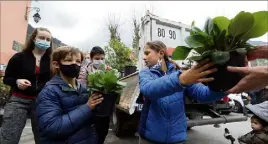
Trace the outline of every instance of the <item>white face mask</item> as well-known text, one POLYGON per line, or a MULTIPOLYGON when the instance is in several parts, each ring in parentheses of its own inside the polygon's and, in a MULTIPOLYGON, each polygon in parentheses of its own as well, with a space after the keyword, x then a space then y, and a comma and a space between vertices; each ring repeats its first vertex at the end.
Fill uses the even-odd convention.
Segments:
POLYGON ((161 68, 162 63, 162 59, 159 58, 156 65, 152 66, 152 68, 159 69, 161 68))
POLYGON ((93 60, 92 62, 94 67, 97 68, 102 64, 105 64, 105 61, 103 60, 93 60))

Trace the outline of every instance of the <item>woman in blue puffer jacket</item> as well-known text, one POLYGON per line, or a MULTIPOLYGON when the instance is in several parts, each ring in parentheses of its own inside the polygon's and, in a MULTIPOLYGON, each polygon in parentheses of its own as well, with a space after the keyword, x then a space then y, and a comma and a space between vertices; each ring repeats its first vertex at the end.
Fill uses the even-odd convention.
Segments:
POLYGON ((176 69, 176 65, 169 61, 166 52, 167 49, 164 43, 160 41, 154 41, 146 43, 144 54, 144 61, 148 68, 147 68, 139 72, 139 78, 140 91, 144 95, 145 99, 140 121, 139 129, 140 139, 139 143, 142 144, 155 143, 159 144, 160 143, 183 143, 186 139, 187 122, 184 105, 184 96, 186 94, 199 101, 206 102, 215 101, 224 97, 225 96, 224 92, 216 92, 212 91, 206 86, 199 82, 208 82, 213 80, 213 78, 203 78, 208 75, 218 70, 216 68, 210 69, 209 68, 214 65, 206 59, 187 71, 182 72, 176 69))

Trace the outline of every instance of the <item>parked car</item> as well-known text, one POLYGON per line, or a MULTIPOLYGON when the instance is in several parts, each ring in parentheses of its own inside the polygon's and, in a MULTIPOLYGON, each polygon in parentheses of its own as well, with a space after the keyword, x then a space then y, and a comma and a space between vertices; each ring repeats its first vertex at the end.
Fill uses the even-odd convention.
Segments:
POLYGON ((235 102, 227 96, 225 96, 225 97, 215 103, 216 105, 215 107, 217 112, 220 112, 218 113, 227 115, 231 113, 231 111, 232 113, 235 106, 235 102))
POLYGON ((234 104, 233 112, 238 113, 243 113, 244 106, 248 104, 249 104, 250 100, 249 95, 246 93, 240 93, 238 94, 229 94, 228 97, 233 100, 235 105, 234 104))

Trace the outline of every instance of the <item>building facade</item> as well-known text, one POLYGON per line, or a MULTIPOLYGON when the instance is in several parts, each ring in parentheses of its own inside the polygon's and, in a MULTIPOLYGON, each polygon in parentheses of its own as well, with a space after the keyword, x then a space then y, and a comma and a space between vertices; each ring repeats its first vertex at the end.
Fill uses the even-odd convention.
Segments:
POLYGON ((10 58, 16 53, 18 48, 19 48, 25 43, 28 24, 28 22, 25 18, 26 10, 31 4, 31 1, 0 1, 1 5, 0 3, 1 9, 0 7, 1 13, 0 11, 1 17, 0 15, 1 21, 0 19, 1 24, 0 47, 0 64, 7 64, 10 58))
MULTIPOLYGON (((27 0, 28 1, 0 1, 1 10, 0 15, 1 13, 0 19, 1 17, 0 23, 1 21, 1 28, 0 33, 1 31, 0 42, 0 66, 5 65, 7 65, 8 62, 11 57, 16 53, 22 50, 24 43, 25 45, 26 39, 27 41, 34 30, 34 28, 27 22, 29 21, 26 20, 32 18, 32 14, 31 16, 30 13, 27 14, 27 19, 25 18, 26 14, 30 9, 27 10, 27 7, 31 7, 31 1, 27 0)), ((53 43, 55 47, 66 45, 59 40, 55 38, 53 38, 53 43)))

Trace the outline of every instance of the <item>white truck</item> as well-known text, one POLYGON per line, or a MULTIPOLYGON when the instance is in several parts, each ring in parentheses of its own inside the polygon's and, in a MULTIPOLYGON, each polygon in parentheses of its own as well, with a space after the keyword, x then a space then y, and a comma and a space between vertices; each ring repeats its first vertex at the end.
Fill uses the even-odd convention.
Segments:
MULTIPOLYGON (((139 90, 138 77, 138 71, 135 72, 120 79, 122 80, 120 81, 127 82, 127 85, 124 89, 120 98, 119 103, 115 107, 112 118, 113 130, 116 136, 121 136, 131 135, 138 131, 137 130, 140 116, 140 111, 142 110, 143 102, 143 97, 139 90)), ((184 41, 185 37, 190 36, 190 27, 191 26, 161 18, 152 14, 148 10, 146 14, 142 19, 141 28, 141 34, 139 56, 138 64, 137 66, 139 71, 145 67, 143 60, 143 53, 146 42, 154 40, 159 40, 165 43, 168 48, 174 48, 180 45, 186 45, 184 41)), ((246 121, 247 117, 243 115, 235 116, 224 116, 217 113, 216 109, 217 103, 209 103, 203 104, 189 98, 185 97, 186 114, 188 118, 188 129, 194 126, 211 124, 230 123, 228 122, 246 121), (203 119, 203 115, 207 115, 211 117, 211 119, 203 119)), ((229 107, 228 102, 223 104, 218 103, 222 108, 229 107)))

